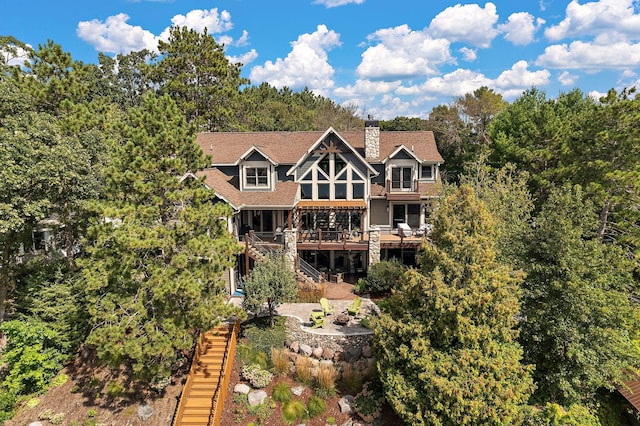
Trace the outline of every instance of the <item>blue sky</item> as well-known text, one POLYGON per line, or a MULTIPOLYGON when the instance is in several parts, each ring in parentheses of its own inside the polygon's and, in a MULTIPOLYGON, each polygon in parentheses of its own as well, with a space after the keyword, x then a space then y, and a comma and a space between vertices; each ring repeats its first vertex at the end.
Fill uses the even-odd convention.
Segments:
POLYGON ((158 39, 164 38, 172 24, 201 30, 206 27, 219 43, 224 43, 229 60, 243 62, 242 74, 256 85, 266 81, 274 86, 300 90, 306 87, 339 103, 355 106, 361 116, 371 115, 379 119, 390 119, 397 116, 426 117, 434 106, 451 103, 455 98, 487 85, 511 102, 525 90, 534 86, 545 91, 550 98, 577 88, 596 97, 609 90, 640 85, 640 0, 569 1, 565 0, 497 0, 492 2, 466 3, 444 0, 216 0, 112 0, 103 2, 62 0, 34 0, 23 2, 1 0, 0 35, 10 35, 35 47, 50 38, 79 60, 96 63, 98 52, 112 55, 145 48, 156 49, 158 39))

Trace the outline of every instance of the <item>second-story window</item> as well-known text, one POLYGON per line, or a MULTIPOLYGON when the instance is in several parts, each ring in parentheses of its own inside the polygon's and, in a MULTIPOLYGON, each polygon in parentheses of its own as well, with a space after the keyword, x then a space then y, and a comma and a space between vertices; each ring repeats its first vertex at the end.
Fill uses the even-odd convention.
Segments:
POLYGON ((268 171, 266 167, 248 167, 245 169, 246 173, 246 187, 268 187, 268 171))
POLYGON ((412 187, 412 177, 413 173, 411 167, 393 167, 391 171, 391 188, 401 190, 410 190, 412 187))

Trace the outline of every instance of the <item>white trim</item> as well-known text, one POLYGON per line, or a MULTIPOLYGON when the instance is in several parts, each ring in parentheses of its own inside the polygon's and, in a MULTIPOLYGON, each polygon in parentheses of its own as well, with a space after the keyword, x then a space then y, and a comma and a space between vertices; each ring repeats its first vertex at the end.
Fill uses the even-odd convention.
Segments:
POLYGON ((278 166, 278 163, 274 162, 271 158, 258 147, 254 145, 253 146, 248 149, 248 150, 244 152, 236 162, 232 163, 232 165, 238 165, 243 162, 245 162, 248 157, 254 152, 256 152, 263 156, 265 159, 267 161, 274 166, 278 166))
MULTIPOLYGON (((413 151, 409 150, 406 146, 402 145, 399 145, 396 150, 394 150, 391 154, 381 161, 384 165, 387 161, 393 160, 393 157, 397 155, 399 152, 403 150, 412 157, 418 162, 420 163, 423 161, 418 157, 417 157, 413 151)), ((408 160, 406 159, 401 159, 404 160, 408 160)))

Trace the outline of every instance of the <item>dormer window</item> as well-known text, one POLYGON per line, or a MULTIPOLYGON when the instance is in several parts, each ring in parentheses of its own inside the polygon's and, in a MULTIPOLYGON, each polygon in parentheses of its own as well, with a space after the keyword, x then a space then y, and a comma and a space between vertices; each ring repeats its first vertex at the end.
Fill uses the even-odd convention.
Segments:
POLYGON ((427 165, 423 164, 421 167, 421 179, 424 180, 433 180, 434 178, 434 165, 427 165))
POLYGON ((246 167, 245 170, 245 186, 248 188, 264 188, 268 187, 268 171, 267 167, 246 167))
POLYGON ((412 167, 393 167, 391 171, 391 188, 398 190, 411 190, 412 186, 412 181, 413 171, 412 167))

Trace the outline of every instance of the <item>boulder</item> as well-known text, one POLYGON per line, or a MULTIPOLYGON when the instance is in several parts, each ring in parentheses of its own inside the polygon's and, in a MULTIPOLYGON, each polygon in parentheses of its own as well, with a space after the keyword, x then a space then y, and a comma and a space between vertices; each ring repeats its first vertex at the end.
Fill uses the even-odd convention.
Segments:
POLYGON ((335 352, 333 349, 327 347, 323 349, 322 358, 326 360, 331 360, 334 358, 335 352))
POLYGON ((354 412, 353 407, 355 399, 353 396, 349 395, 345 395, 338 401, 339 409, 340 407, 340 412, 344 414, 351 414, 354 412))
POLYGON ((300 344, 299 349, 299 353, 305 356, 311 356, 312 352, 312 350, 311 346, 304 344, 300 344))
POLYGON ((294 353, 298 353, 299 351, 300 343, 297 341, 295 341, 290 344, 289 349, 294 353))
POLYGON ((319 359, 322 357, 323 353, 323 348, 319 347, 315 347, 312 352, 312 356, 317 359, 319 359))
POLYGON ((372 349, 370 345, 364 345, 362 348, 362 357, 368 358, 372 357, 372 349))
POLYGON ((297 396, 301 396, 305 388, 304 386, 297 386, 292 388, 291 389, 292 393, 297 396))
POLYGON ((137 415, 140 420, 145 421, 149 419, 153 414, 155 410, 151 407, 143 403, 138 409, 137 411, 137 415))
POLYGON ((266 392, 263 390, 254 390, 249 392, 248 397, 248 402, 250 406, 255 407, 259 405, 263 404, 267 396, 266 392))
POLYGON ((242 383, 235 384, 233 392, 247 395, 251 390, 251 387, 246 384, 242 383))

